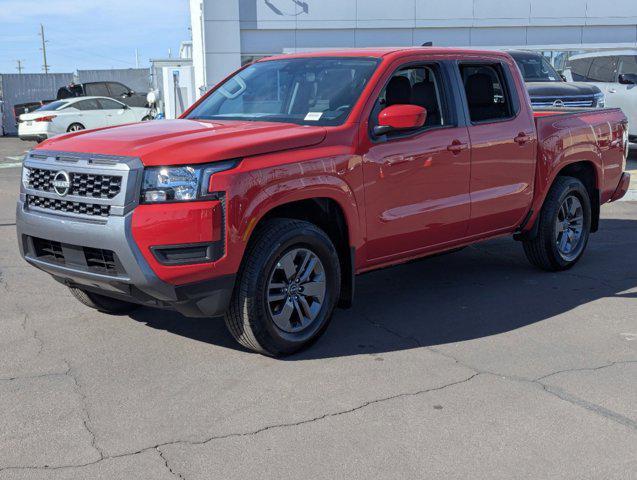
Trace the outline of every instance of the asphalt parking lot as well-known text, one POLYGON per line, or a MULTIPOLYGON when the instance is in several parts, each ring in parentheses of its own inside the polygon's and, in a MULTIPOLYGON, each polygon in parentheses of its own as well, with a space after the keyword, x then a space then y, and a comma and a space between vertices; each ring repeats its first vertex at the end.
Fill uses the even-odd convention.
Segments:
MULTIPOLYGON (((535 270, 528 264, 518 243, 499 239, 452 254, 367 274, 358 278, 355 308, 337 313, 327 334, 311 350, 284 360, 273 360, 238 349, 219 319, 194 320, 164 311, 142 309, 131 316, 107 316, 88 309, 74 300, 64 287, 20 260, 16 244, 14 211, 20 172, 6 160, 0 179, 0 479, 249 479, 253 478, 434 479, 635 479, 637 466, 637 202, 620 202, 603 208, 601 231, 593 236, 585 258, 571 271, 553 275, 535 270)), ((15 146, 0 140, 0 157, 20 155, 15 146)))

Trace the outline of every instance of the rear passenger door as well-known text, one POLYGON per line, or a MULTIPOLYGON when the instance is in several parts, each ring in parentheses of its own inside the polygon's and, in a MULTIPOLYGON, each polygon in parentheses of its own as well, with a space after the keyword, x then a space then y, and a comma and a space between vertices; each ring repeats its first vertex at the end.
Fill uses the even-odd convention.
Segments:
POLYGON ((464 87, 466 114, 469 121, 469 134, 471 142, 471 173, 470 177, 471 213, 468 236, 494 233, 514 229, 521 224, 531 205, 535 172, 536 138, 534 123, 528 108, 522 108, 526 98, 519 98, 518 92, 525 88, 523 84, 515 84, 510 64, 498 61, 490 62, 459 62, 457 72, 464 87))

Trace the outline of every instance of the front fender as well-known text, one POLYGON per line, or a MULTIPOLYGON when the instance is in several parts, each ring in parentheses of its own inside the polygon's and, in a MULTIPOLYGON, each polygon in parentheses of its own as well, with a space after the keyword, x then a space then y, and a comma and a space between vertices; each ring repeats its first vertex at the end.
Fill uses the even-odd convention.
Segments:
POLYGON ((289 203, 305 200, 322 198, 333 200, 341 208, 347 224, 350 246, 358 249, 363 245, 364 233, 363 188, 362 165, 360 156, 332 149, 322 153, 318 159, 313 151, 314 158, 299 159, 298 155, 290 153, 283 165, 280 158, 268 165, 269 159, 262 157, 259 161, 245 160, 239 168, 228 175, 230 183, 226 189, 229 193, 227 201, 228 225, 227 237, 238 262, 242 255, 256 227, 264 216, 276 208, 289 203))

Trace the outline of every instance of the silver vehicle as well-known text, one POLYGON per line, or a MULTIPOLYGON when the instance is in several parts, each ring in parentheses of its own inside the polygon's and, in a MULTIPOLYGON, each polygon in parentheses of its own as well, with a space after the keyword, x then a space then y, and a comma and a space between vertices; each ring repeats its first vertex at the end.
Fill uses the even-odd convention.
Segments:
POLYGON ((627 50, 601 51, 577 55, 570 58, 569 67, 564 73, 570 81, 588 82, 599 87, 605 95, 607 107, 617 107, 622 109, 629 121, 629 133, 631 142, 637 142, 637 49, 625 49, 627 50))

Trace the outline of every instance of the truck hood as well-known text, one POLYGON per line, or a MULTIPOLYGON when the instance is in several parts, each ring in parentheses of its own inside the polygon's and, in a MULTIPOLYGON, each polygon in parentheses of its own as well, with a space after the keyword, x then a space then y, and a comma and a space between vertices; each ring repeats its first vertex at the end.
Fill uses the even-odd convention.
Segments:
POLYGON ((591 96, 602 92, 597 86, 581 82, 529 82, 525 84, 531 97, 552 97, 557 98, 569 96, 591 96))
POLYGON ((311 146, 322 142, 326 135, 326 129, 318 126, 302 126, 286 123, 239 121, 207 121, 179 119, 177 120, 159 120, 88 131, 83 131, 50 139, 39 145, 37 149, 68 152, 91 153, 106 155, 139 157, 144 165, 151 166, 206 163, 311 146))

